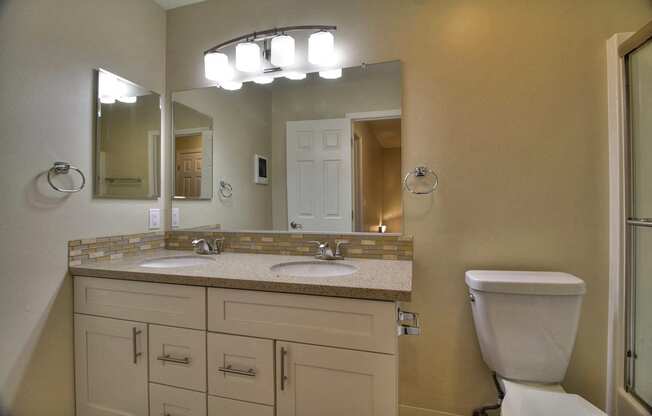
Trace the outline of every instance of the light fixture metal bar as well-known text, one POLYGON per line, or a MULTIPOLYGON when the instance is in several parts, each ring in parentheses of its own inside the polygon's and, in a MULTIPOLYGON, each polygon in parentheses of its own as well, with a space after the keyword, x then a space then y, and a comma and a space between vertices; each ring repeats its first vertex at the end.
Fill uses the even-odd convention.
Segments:
POLYGON ((205 51, 204 54, 216 52, 223 48, 242 41, 259 41, 267 39, 280 34, 294 31, 311 30, 333 31, 337 30, 337 26, 325 25, 300 25, 298 26, 289 26, 270 29, 262 31, 258 31, 246 34, 221 43, 205 51))

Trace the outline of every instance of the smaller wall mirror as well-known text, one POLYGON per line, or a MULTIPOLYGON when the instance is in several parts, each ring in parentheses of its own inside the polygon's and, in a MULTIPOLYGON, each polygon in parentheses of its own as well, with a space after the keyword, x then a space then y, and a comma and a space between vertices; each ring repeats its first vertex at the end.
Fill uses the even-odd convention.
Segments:
POLYGON ((210 200, 213 195, 213 171, 212 167, 213 149, 213 118, 194 108, 199 106, 189 96, 187 100, 173 101, 174 134, 173 149, 175 174, 174 179, 174 199, 210 200))
POLYGON ((94 196, 100 198, 143 199, 157 199, 160 195, 161 109, 159 95, 123 78, 99 68, 95 75, 96 106, 95 133, 94 196))

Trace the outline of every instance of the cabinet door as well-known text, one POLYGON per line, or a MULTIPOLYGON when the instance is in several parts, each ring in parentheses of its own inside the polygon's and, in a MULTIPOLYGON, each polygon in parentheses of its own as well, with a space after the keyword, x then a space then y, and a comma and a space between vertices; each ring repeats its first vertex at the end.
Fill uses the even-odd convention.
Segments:
POLYGON ((344 415, 369 416, 396 416, 398 412, 397 401, 397 364, 395 356, 382 354, 283 342, 277 342, 276 347, 277 377, 277 416, 321 416, 344 415))
POLYGON ((76 402, 77 416, 146 416, 148 412, 147 349, 147 325, 141 323, 75 314, 75 350, 76 402))

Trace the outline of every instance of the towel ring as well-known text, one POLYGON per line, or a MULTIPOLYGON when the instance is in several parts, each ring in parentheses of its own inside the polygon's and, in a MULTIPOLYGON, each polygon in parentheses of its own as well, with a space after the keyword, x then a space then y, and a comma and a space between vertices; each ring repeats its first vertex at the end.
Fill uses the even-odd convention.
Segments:
POLYGON ((218 191, 223 198, 229 198, 233 195, 233 190, 232 185, 223 180, 220 180, 219 185, 219 187, 218 191))
POLYGON ((438 177, 436 173, 431 169, 425 166, 418 166, 412 171, 408 172, 405 176, 403 180, 403 185, 405 189, 411 193, 418 195, 425 195, 430 194, 434 192, 438 185, 438 177), (419 178, 428 176, 432 176, 434 180, 431 188, 425 191, 417 191, 411 188, 408 183, 408 179, 412 176, 419 178))
POLYGON ((53 166, 48 170, 47 175, 47 180, 50 186, 55 190, 59 192, 66 193, 75 193, 81 191, 84 187, 86 183, 86 179, 85 176, 81 170, 67 162, 55 162, 53 166), (56 175, 65 174, 70 173, 70 170, 74 170, 80 175, 81 179, 81 184, 76 188, 67 189, 58 187, 52 181, 52 177, 56 175))

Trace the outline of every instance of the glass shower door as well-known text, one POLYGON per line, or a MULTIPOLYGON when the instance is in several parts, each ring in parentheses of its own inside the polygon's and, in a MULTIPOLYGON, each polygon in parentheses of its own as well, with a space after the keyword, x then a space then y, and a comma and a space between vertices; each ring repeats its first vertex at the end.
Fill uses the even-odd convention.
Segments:
POLYGON ((628 292, 628 378, 627 383, 629 391, 650 409, 652 408, 652 41, 648 41, 625 56, 627 76, 629 157, 628 181, 629 195, 628 233, 629 237, 628 257, 629 261, 628 292))

